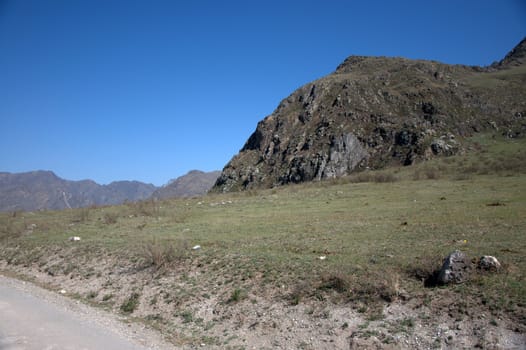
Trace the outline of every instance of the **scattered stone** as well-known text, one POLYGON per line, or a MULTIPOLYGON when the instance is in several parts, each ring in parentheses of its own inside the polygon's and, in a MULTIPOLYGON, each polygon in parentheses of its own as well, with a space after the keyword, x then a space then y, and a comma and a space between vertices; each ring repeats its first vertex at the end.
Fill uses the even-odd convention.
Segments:
POLYGON ((454 138, 450 138, 442 137, 438 139, 435 139, 431 144, 431 149, 433 153, 433 154, 438 155, 450 156, 455 154, 458 152, 459 146, 457 142, 454 138))
POLYGON ((478 263, 478 267, 483 270, 490 271, 496 271, 500 269, 501 265, 499 261, 493 256, 482 256, 479 261, 478 263))
POLYGON ((201 249, 201 246, 200 245, 196 245, 192 247, 192 250, 197 250, 201 249))
POLYGON ((67 293, 66 290, 62 289, 62 291, 61 289, 59 293, 62 294, 66 294, 67 293))
POLYGON ((453 252, 445 259, 441 269, 440 270, 436 281, 440 284, 458 283, 462 283, 468 280, 472 269, 472 264, 469 258, 462 252, 458 250, 453 252))
POLYGON ((326 260, 326 256, 321 256, 320 255, 319 260, 326 260))
POLYGON ((72 242, 76 241, 80 241, 82 239, 78 236, 71 236, 70 238, 69 236, 69 241, 73 241, 72 242))

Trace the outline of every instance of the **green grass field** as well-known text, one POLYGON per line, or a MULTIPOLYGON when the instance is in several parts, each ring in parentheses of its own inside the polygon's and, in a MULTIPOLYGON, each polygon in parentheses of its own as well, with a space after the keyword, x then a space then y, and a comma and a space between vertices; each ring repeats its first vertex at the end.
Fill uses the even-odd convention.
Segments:
MULTIPOLYGON (((275 189, 154 202, 133 203, 121 206, 70 210, 58 212, 6 213, 0 215, 1 246, 0 257, 12 266, 36 265, 46 270, 54 266, 49 257, 79 265, 83 262, 93 265, 109 256, 118 256, 120 264, 151 269, 160 276, 175 270, 179 272, 174 278, 190 285, 185 294, 188 300, 216 294, 226 302, 235 302, 247 295, 284 299, 294 304, 312 301, 346 303, 374 310, 374 306, 391 301, 404 294, 415 297, 448 287, 461 294, 474 305, 491 305, 491 312, 525 326, 526 282, 526 139, 508 140, 483 135, 469 140, 471 150, 464 155, 434 160, 412 166, 359 174, 334 181, 288 186, 275 189), (427 288, 422 280, 439 267, 444 256, 459 248, 474 259, 486 254, 496 256, 503 264, 503 270, 494 274, 476 273, 471 281, 460 286, 427 288), (196 272, 203 283, 189 283, 196 272), (80 236, 82 240, 76 243, 68 241, 69 236, 80 236), (197 250, 191 250, 196 245, 202 246, 197 250)), ((56 274, 70 274, 73 268, 61 267, 56 274)))

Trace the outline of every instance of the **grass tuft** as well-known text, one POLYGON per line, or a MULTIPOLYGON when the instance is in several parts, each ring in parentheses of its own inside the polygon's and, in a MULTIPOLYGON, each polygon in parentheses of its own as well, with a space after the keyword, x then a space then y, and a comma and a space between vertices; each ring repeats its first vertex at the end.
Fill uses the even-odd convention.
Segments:
POLYGON ((153 239, 144 244, 141 253, 142 258, 146 267, 152 266, 158 269, 164 268, 177 261, 181 261, 188 256, 189 247, 187 241, 177 240, 179 241, 161 241, 153 239))
POLYGON ((130 295, 128 299, 127 299, 121 304, 120 309, 123 313, 129 314, 134 312, 138 306, 139 304, 140 294, 135 292, 130 295))

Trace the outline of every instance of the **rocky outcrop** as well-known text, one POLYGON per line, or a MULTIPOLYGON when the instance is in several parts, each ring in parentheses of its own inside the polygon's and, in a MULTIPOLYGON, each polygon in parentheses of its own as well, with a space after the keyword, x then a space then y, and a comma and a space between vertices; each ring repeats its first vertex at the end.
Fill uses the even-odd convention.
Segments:
POLYGON ((438 156, 450 156, 462 149, 462 138, 487 129, 498 130, 514 138, 523 135, 526 129, 526 74, 523 62, 525 41, 522 41, 501 63, 487 68, 443 64, 438 62, 396 58, 352 56, 339 65, 334 73, 299 88, 281 102, 274 112, 260 122, 241 150, 224 168, 213 189, 218 192, 277 186, 285 184, 339 177, 364 168, 380 168, 392 164, 409 164, 438 156))
POLYGON ((525 38, 512 50, 499 62, 495 66, 499 68, 508 67, 518 66, 523 65, 526 61, 526 38, 525 38))
POLYGON ((471 260, 467 257, 465 253, 457 250, 448 255, 444 261, 441 269, 438 274, 437 281, 439 284, 460 283, 466 282, 470 278, 470 274, 472 270, 472 265, 471 260))

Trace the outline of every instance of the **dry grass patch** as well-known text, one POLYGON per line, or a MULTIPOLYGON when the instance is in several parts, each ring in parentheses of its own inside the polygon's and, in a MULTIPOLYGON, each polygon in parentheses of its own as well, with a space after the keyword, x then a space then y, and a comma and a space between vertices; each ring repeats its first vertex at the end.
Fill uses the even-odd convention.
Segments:
POLYGON ((168 267, 175 262, 180 261, 188 257, 190 247, 188 242, 186 240, 166 241, 162 241, 157 239, 153 239, 143 244, 140 254, 145 266, 147 267, 152 266, 157 270, 168 267))

